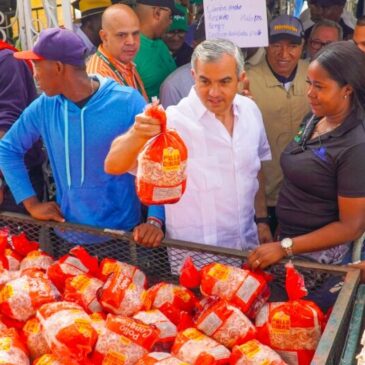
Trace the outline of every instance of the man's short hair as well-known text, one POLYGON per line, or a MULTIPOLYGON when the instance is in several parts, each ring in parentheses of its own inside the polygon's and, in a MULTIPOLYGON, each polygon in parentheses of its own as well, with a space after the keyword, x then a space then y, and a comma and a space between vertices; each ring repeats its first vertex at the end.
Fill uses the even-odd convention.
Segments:
POLYGON ((311 38, 318 28, 324 27, 329 28, 333 28, 337 30, 338 34, 338 41, 342 40, 343 38, 343 29, 338 22, 336 22, 332 20, 326 19, 324 19, 314 24, 311 31, 310 35, 310 39, 311 38))
POLYGON ((196 70, 196 65, 197 59, 204 63, 219 61, 224 54, 229 55, 233 57, 236 61, 236 70, 238 77, 244 70, 244 58, 242 53, 239 47, 238 47, 232 42, 228 40, 220 39, 214 40, 206 40, 199 44, 195 49, 192 56, 191 63, 193 69, 196 70))

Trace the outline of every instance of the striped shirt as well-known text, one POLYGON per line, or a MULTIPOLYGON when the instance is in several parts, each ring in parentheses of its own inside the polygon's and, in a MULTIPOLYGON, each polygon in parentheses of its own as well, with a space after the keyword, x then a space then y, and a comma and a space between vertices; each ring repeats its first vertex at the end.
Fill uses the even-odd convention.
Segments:
POLYGON ((126 64, 119 61, 108 53, 102 45, 98 46, 98 50, 109 62, 109 64, 101 57, 96 53, 91 56, 87 63, 87 72, 90 74, 98 74, 102 76, 111 78, 121 84, 127 86, 137 89, 147 101, 148 99, 143 83, 137 71, 134 63, 130 62, 126 64))

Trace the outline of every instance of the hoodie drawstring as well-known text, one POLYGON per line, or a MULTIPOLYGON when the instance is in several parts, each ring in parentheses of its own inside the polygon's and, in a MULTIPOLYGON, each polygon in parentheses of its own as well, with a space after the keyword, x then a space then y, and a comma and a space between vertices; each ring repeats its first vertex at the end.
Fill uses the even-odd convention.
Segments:
MULTIPOLYGON (((68 106, 68 101, 64 99, 64 116, 65 132, 64 130, 65 136, 65 153, 66 173, 67 183, 69 190, 71 187, 71 180, 70 163, 69 140, 69 129, 68 106)), ((81 187, 84 181, 85 175, 85 131, 84 114, 87 107, 81 108, 81 187)))

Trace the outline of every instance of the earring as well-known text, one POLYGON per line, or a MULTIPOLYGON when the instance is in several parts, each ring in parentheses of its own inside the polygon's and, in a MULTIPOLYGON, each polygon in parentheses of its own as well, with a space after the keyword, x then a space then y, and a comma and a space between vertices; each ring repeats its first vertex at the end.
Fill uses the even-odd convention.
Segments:
POLYGON ((344 96, 344 99, 347 99, 348 95, 346 93, 344 96))

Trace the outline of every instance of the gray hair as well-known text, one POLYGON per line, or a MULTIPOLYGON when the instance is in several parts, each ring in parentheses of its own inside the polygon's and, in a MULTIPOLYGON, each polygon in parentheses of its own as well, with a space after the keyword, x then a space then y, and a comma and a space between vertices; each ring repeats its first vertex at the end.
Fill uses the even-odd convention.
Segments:
POLYGON ((329 28, 333 28, 337 30, 338 34, 338 41, 341 41, 343 38, 343 29, 340 25, 340 24, 334 21, 328 19, 324 19, 314 24, 311 31, 309 39, 310 37, 311 39, 313 35, 318 29, 319 28, 324 27, 329 28))
POLYGON ((228 40, 220 39, 214 40, 206 40, 199 44, 195 49, 192 56, 191 61, 192 68, 196 71, 196 65, 197 59, 204 63, 215 62, 221 59, 223 55, 227 54, 233 57, 236 61, 236 65, 237 77, 244 71, 244 58, 242 53, 239 47, 238 47, 232 42, 228 40))

